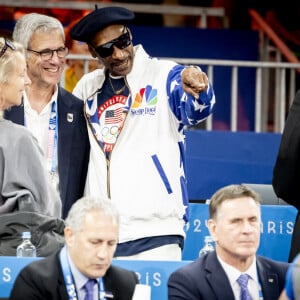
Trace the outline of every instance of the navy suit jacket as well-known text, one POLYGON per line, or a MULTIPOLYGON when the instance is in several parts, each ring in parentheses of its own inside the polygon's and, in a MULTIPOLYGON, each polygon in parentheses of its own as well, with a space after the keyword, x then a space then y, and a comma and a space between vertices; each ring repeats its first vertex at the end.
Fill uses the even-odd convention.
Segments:
MULTIPOLYGON (((59 258, 59 252, 55 254, 31 263, 21 270, 14 283, 9 300, 22 300, 26 299, 37 300, 69 300, 67 293, 59 258)), ((109 291, 113 294, 113 300, 131 300, 134 292, 135 286, 139 281, 135 272, 114 266, 110 266, 103 278, 106 293, 109 291)))
MULTIPOLYGON (((83 101, 79 99, 61 87, 58 87, 58 157, 58 169, 59 177, 60 195, 62 202, 62 217, 65 218, 70 208, 74 202, 83 196, 88 166, 90 147, 86 123, 83 111, 83 101)), ((13 107, 5 112, 4 118, 12 121, 17 124, 24 125, 24 105, 13 107)))
MULTIPOLYGON (((184 299, 187 300, 234 300, 234 295, 228 278, 223 268, 217 258, 215 251, 199 259, 178 269, 171 274, 168 280, 168 300, 174 300, 184 299)), ((278 262, 265 258, 266 257, 257 256, 257 268, 264 300, 272 300, 277 299, 284 288, 285 280, 285 275, 288 267, 288 263, 278 262)))

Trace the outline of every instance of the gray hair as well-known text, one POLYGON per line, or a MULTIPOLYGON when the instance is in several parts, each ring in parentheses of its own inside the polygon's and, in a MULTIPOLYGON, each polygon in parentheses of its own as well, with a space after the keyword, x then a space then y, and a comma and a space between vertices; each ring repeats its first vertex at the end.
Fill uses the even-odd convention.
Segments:
MULTIPOLYGON (((14 72, 16 67, 16 61, 15 57, 16 53, 20 53, 24 56, 24 48, 21 44, 14 42, 13 45, 15 46, 15 50, 12 50, 12 49, 8 47, 3 55, 1 56, 0 61, 0 84, 2 84, 10 81, 10 78, 14 72)), ((0 52, 5 46, 5 39, 4 37, 0 37, 0 52)), ((0 108, 0 119, 3 119, 3 112, 0 108)), ((0 104, 3 100, 1 94, 0 97, 0 104)))
MULTIPOLYGON (((14 72, 16 64, 15 53, 19 52, 24 55, 24 47, 20 44, 16 42, 14 42, 15 50, 13 50, 8 47, 3 56, 1 56, 0 61, 0 83, 4 83, 9 81, 10 79, 11 74, 14 72)), ((0 38, 0 51, 5 45, 5 38, 1 37, 0 38)))
POLYGON ((65 225, 72 228, 76 232, 82 230, 83 225, 87 213, 93 210, 100 211, 98 212, 106 216, 111 216, 116 224, 119 225, 119 214, 116 208, 109 199, 94 197, 88 196, 90 197, 83 197, 76 201, 72 206, 65 221, 65 225))
POLYGON ((65 34, 63 26, 59 20, 53 17, 41 14, 35 13, 29 13, 20 18, 16 23, 13 32, 13 37, 14 41, 21 43, 25 49, 29 48, 30 41, 33 34, 38 31, 41 32, 45 32, 60 31, 64 41, 65 41, 65 34))

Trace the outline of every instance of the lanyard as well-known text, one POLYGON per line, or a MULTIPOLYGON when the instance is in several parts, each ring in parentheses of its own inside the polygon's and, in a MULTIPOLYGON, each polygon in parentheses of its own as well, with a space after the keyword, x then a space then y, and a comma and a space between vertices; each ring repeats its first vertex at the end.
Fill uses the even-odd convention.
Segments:
MULTIPOLYGON (((56 100, 52 102, 50 116, 48 128, 48 136, 47 151, 46 155, 47 163, 47 169, 51 173, 49 174, 54 175, 56 171, 57 151, 58 132, 58 128, 57 107, 57 102, 56 100)), ((26 128, 26 116, 24 112, 24 124, 26 128)))
POLYGON ((259 300, 263 300, 263 295, 261 286, 260 281, 260 279, 258 283, 259 291, 259 300))
POLYGON ((260 282, 260 277, 257 269, 257 277, 258 283, 257 282, 258 286, 259 299, 258 297, 259 300, 263 300, 263 296, 262 289, 260 282))
POLYGON ((51 110, 48 129, 48 134, 47 155, 47 162, 48 170, 50 170, 50 174, 53 175, 56 173, 57 150, 58 132, 58 128, 57 107, 57 102, 58 101, 54 100, 51 106, 51 110))
MULTIPOLYGON (((69 299, 70 300, 78 300, 77 294, 74 282, 69 263, 67 253, 66 246, 65 246, 61 249, 60 256, 60 260, 64 278, 69 299)), ((106 300, 106 296, 108 298, 112 298, 112 294, 110 293, 106 293, 104 289, 104 285, 102 277, 97 279, 98 284, 99 296, 99 300, 106 300)))

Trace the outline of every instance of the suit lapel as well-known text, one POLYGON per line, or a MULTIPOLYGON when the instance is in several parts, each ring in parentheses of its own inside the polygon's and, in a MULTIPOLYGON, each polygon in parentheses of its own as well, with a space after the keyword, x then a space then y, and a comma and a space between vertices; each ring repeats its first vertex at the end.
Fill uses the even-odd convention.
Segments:
POLYGON ((59 296, 61 300, 69 300, 69 298, 67 294, 65 285, 63 283, 59 282, 58 286, 58 290, 59 296))
POLYGON ((268 300, 277 299, 278 297, 278 278, 277 274, 271 272, 270 269, 270 265, 265 261, 261 260, 261 258, 257 256, 257 268, 260 282, 262 290, 264 300, 268 300))
POLYGON ((207 261, 205 266, 206 274, 206 278, 208 282, 216 296, 216 299, 234 299, 234 296, 230 283, 226 274, 218 260, 215 252, 213 253, 207 257, 207 261))
MULTIPOLYGON (((70 164, 70 155, 73 144, 72 142, 73 134, 76 122, 76 118, 75 114, 72 109, 72 105, 70 97, 66 94, 64 96, 64 92, 59 86, 58 91, 58 97, 57 101, 58 105, 58 154, 59 174, 59 178, 61 183, 69 178, 70 164)), ((61 198, 65 199, 66 190, 62 191, 61 189, 61 198)), ((67 184, 60 184, 61 187, 67 184)))
POLYGON ((64 281, 63 274, 59 257, 60 251, 58 251, 55 257, 55 261, 54 265, 57 266, 58 270, 57 269, 58 275, 57 285, 58 295, 58 300, 69 300, 68 294, 66 288, 65 282, 64 281))
POLYGON ((114 298, 112 299, 116 299, 115 291, 113 291, 113 281, 111 277, 111 266, 107 271, 104 277, 103 278, 105 292, 110 293, 112 294, 114 298))

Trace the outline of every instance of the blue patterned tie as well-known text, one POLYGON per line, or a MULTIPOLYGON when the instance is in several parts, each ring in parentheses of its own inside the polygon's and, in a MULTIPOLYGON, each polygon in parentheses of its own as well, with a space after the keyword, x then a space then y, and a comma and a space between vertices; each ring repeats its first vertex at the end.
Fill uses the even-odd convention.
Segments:
POLYGON ((241 274, 237 280, 237 281, 241 288, 240 296, 240 300, 250 300, 252 299, 249 293, 249 291, 247 287, 249 276, 246 274, 241 274))
POLYGON ((85 296, 84 300, 93 300, 93 296, 94 286, 96 282, 96 280, 94 279, 89 279, 84 286, 85 292, 85 296))

